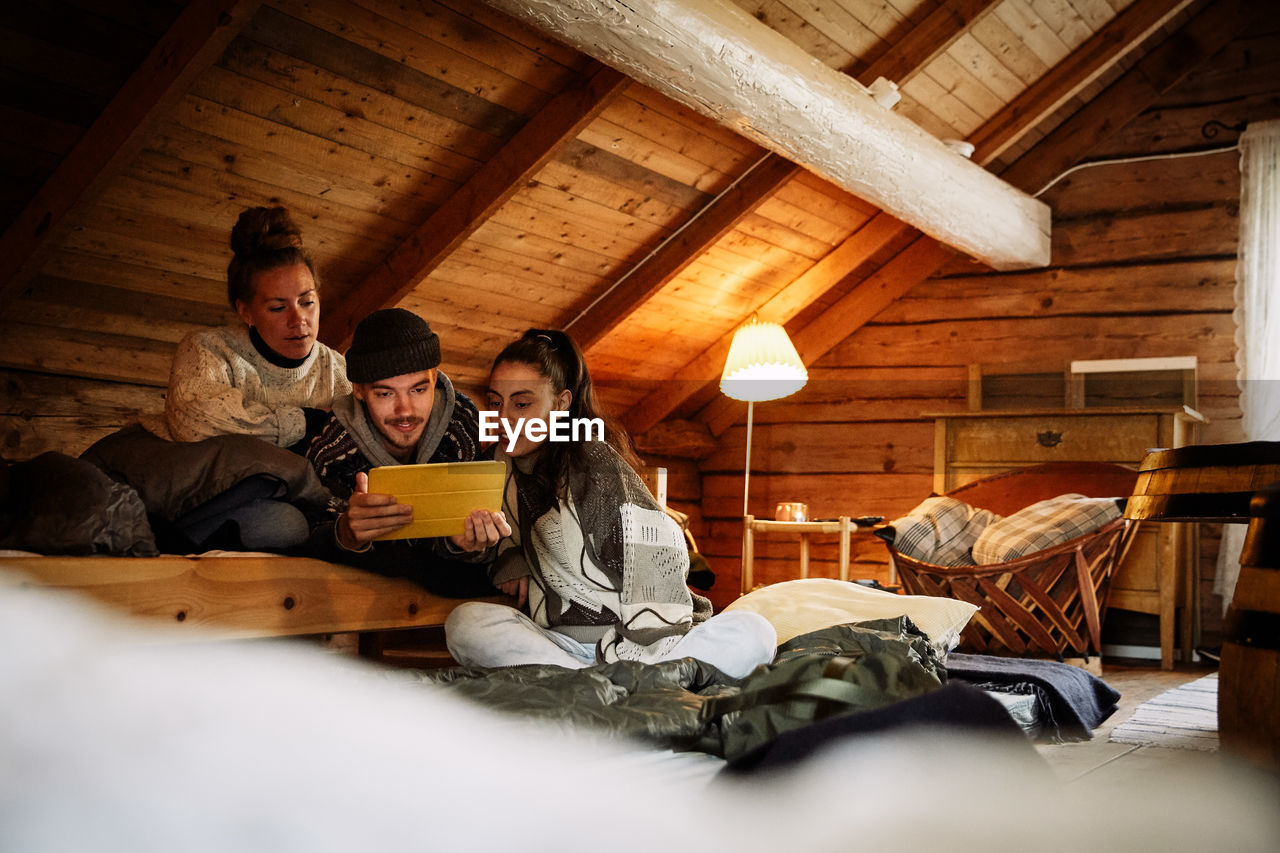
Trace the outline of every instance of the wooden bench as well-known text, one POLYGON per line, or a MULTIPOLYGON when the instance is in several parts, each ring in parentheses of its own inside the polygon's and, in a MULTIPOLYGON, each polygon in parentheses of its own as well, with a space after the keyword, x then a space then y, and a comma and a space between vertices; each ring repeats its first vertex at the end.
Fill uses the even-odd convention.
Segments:
MULTIPOLYGON (((442 626, 449 613, 464 600, 435 596, 409 580, 390 578, 318 559, 265 555, 195 557, 167 556, 152 558, 102 557, 0 557, 0 571, 21 573, 18 582, 78 592, 157 624, 192 630, 193 637, 214 628, 220 636, 233 638, 276 637, 442 626)), ((485 599, 506 602, 504 597, 485 599)))

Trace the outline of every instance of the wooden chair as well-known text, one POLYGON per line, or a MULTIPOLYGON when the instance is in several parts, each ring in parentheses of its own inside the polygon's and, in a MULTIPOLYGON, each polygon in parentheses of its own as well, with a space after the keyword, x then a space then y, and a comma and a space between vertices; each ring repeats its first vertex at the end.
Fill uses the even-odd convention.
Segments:
MULTIPOLYGON (((1088 656, 1101 650, 1101 620, 1105 613, 1111 573, 1126 551, 1137 525, 1122 517, 1089 534, 1022 558, 994 565, 957 567, 936 566, 903 555, 887 543, 897 574, 907 593, 957 598, 981 607, 962 634, 961 647, 969 651, 1017 655, 1088 656)), ((1053 463, 996 474, 950 491, 948 496, 1006 516, 1035 502, 1066 493, 1077 493, 1092 497, 1129 496, 1138 472, 1110 463, 1053 463)))

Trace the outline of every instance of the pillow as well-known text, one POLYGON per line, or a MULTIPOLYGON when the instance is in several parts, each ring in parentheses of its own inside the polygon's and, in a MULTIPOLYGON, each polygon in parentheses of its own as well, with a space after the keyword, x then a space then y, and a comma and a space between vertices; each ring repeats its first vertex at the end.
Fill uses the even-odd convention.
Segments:
POLYGON ((1001 563, 1043 550, 1092 532, 1121 516, 1117 498, 1092 498, 1077 494, 1067 494, 1038 502, 993 523, 984 530, 973 545, 973 556, 978 565, 1001 563))
POLYGON ((899 595, 836 579, 812 578, 788 581, 763 587, 735 600, 725 610, 749 610, 765 617, 776 629, 779 645, 798 635, 836 625, 905 615, 930 638, 931 643, 943 654, 958 645, 961 631, 978 608, 966 602, 948 598, 913 595, 899 595))
POLYGON ((928 498, 907 514, 888 525, 894 530, 891 542, 898 552, 914 559, 940 566, 955 566, 974 565, 971 549, 983 530, 1000 517, 989 510, 979 509, 951 497, 936 496, 928 498))

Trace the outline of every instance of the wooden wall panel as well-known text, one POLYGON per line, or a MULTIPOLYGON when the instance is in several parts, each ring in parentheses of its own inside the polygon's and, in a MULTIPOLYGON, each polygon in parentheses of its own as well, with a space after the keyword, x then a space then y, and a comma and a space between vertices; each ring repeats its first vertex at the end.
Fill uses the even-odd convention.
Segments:
POLYGON ((57 451, 77 456, 95 441, 133 420, 139 412, 158 411, 163 408, 163 390, 157 387, 52 376, 22 371, 0 370, 0 434, 3 438, 0 456, 8 460, 26 459, 47 451, 57 451))

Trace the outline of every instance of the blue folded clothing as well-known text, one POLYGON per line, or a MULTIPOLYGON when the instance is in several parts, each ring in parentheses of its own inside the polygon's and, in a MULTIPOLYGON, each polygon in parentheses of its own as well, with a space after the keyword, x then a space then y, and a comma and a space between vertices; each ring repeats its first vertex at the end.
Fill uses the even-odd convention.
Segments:
POLYGON ((947 656, 945 665, 949 679, 964 681, 987 690, 1012 690, 1036 693, 1046 737, 1059 741, 1089 740, 1094 729, 1114 713, 1120 693, 1098 678, 1078 667, 1056 661, 1030 658, 1013 658, 956 653, 947 656))

